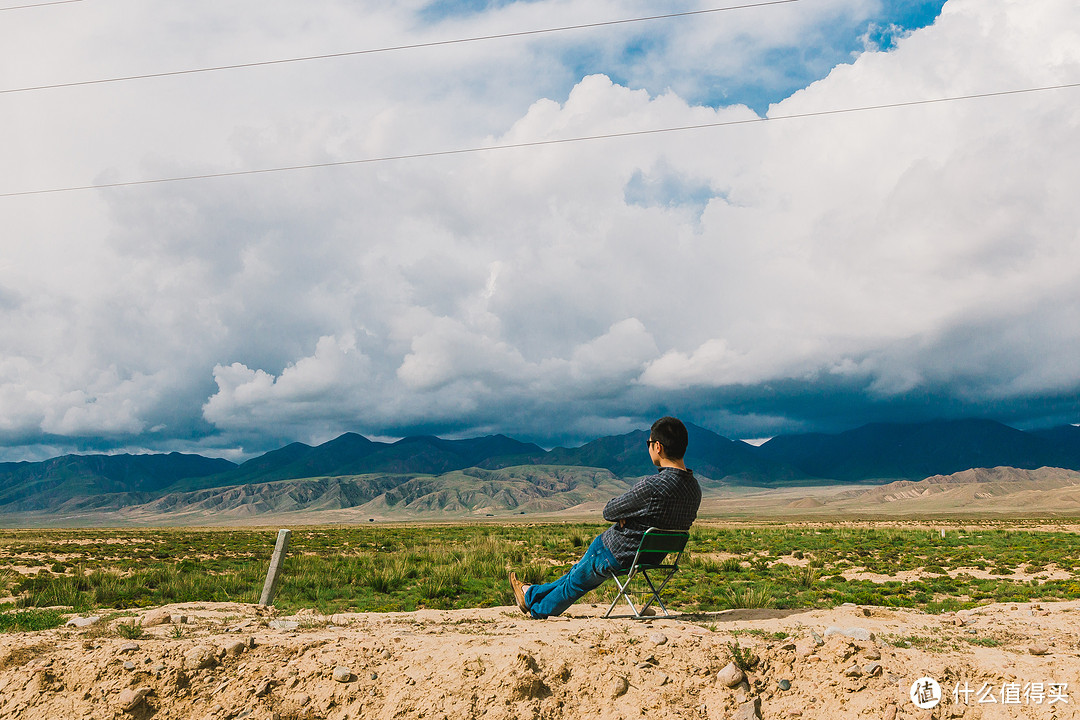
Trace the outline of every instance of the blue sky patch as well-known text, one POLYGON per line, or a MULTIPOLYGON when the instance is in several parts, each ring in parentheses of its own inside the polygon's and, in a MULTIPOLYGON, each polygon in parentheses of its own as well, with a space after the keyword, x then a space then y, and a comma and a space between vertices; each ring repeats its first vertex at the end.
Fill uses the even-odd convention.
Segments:
POLYGON ((643 207, 664 207, 669 208, 682 207, 690 209, 698 216, 702 213, 710 200, 716 195, 707 183, 696 181, 662 166, 648 173, 644 173, 640 168, 634 172, 624 189, 624 199, 628 204, 643 207))
MULTIPOLYGON (((761 46, 746 38, 744 47, 736 48, 741 65, 721 72, 705 67, 689 70, 657 62, 670 50, 667 42, 668 32, 662 24, 645 23, 621 27, 633 29, 620 49, 601 43, 559 41, 562 64, 569 70, 569 85, 563 89, 564 94, 583 77, 601 72, 615 82, 633 88, 644 88, 655 96, 671 89, 692 103, 717 107, 743 103, 763 116, 770 105, 827 76, 834 67, 852 61, 858 54, 867 50, 889 51, 903 35, 933 23, 944 5, 944 0, 882 0, 877 13, 870 17, 854 17, 842 12, 829 16, 801 37, 798 45, 761 46)), ((434 25, 445 18, 460 18, 515 4, 507 0, 437 0, 422 8, 421 19, 434 25)), ((613 28, 601 28, 596 32, 624 32, 613 28)), ((657 8, 657 13, 685 8, 657 8)), ((697 20, 684 18, 673 22, 693 22, 697 20)), ((559 25, 554 17, 551 25, 559 25)), ((639 10, 637 15, 649 14, 639 10)))

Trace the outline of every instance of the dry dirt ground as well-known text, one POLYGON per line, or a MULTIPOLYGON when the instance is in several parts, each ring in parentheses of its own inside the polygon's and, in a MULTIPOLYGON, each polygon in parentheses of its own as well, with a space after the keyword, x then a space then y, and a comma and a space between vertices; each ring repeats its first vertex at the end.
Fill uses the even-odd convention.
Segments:
POLYGON ((948 616, 857 605, 810 611, 740 610, 645 620, 600 618, 605 608, 579 604, 566 617, 535 622, 512 608, 321 616, 308 612, 280 619, 252 605, 188 603, 142 613, 147 624, 164 619, 134 640, 119 638, 113 619, 85 627, 0 635, 0 719, 120 718, 190 719, 509 718, 765 718, 1075 718, 1080 697, 1080 602, 990 605, 948 616), (733 643, 758 657, 744 682, 728 687, 725 682, 733 643), (934 709, 919 709, 909 696, 912 685, 925 676, 938 681, 943 698, 934 709))

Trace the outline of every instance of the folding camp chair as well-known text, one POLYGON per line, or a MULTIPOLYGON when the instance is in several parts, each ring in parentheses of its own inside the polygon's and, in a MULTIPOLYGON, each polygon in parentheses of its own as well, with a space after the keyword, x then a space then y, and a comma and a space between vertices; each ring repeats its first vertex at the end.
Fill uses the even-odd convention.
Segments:
POLYGON ((660 596, 678 568, 678 562, 689 539, 689 531, 660 529, 650 527, 644 534, 631 566, 626 569, 616 571, 613 577, 619 591, 603 617, 627 617, 642 618, 654 601, 661 607, 665 617, 670 616, 660 596), (641 595, 651 595, 638 611, 631 598, 631 582, 638 576, 643 578, 648 587, 648 591, 642 590, 641 595), (634 615, 611 616, 611 612, 620 599, 626 600, 634 615), (665 559, 670 553, 674 553, 674 560, 665 564, 665 559), (625 576, 624 580, 620 582, 620 576, 625 576), (648 574, 654 573, 653 578, 648 574))

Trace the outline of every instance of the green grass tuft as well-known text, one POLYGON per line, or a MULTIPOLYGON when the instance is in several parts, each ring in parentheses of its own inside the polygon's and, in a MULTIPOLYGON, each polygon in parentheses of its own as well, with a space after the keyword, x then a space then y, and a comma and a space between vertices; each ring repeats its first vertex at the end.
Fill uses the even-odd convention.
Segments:
POLYGON ((10 612, 0 613, 0 632, 19 632, 48 630, 62 625, 65 621, 63 614, 59 611, 54 609, 35 609, 31 610, 21 610, 10 612))

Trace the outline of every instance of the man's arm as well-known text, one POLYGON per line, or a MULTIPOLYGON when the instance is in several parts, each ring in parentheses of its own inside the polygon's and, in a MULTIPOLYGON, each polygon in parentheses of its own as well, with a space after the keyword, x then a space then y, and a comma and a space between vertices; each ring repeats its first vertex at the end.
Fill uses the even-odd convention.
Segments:
POLYGON ((604 519, 610 522, 618 522, 622 527, 626 520, 642 514, 646 510, 650 494, 648 485, 643 478, 625 493, 612 499, 606 504, 603 514, 604 519))

